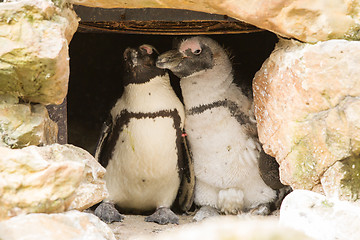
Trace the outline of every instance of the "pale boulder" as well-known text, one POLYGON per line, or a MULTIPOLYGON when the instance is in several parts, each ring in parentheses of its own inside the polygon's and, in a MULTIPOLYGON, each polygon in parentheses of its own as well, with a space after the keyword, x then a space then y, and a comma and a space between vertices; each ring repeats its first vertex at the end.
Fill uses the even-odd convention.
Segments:
POLYGON ((103 177, 105 173, 105 169, 86 151, 71 145, 63 145, 55 144, 50 146, 40 147, 32 146, 21 149, 11 149, 0 146, 0 221, 17 215, 29 213, 50 213, 66 211, 72 209, 83 210, 99 202, 108 196, 103 177))
POLYGON ((19 1, 10 1, 0 2, 0 94, 8 93, 21 98, 27 101, 45 104, 58 104, 62 103, 67 93, 69 74, 69 64, 68 45, 78 25, 78 19, 75 13, 68 5, 65 1, 53 1, 57 3, 56 6, 51 0, 23 0, 19 1))
POLYGON ((147 7, 156 8, 178 8, 227 15, 234 18, 273 32, 285 37, 294 38, 307 42, 313 42, 343 38, 357 40, 360 38, 359 34, 360 12, 357 10, 360 6, 360 1, 341 1, 315 0, 261 0, 257 1, 249 0, 210 0, 192 1, 170 0, 155 1, 141 0, 137 1, 117 0, 71 0, 72 3, 85 6, 107 8, 143 8, 147 7))
POLYGON ((215 240, 222 240, 226 239, 239 240, 268 240, 272 239, 281 240, 309 240, 313 239, 301 232, 284 226, 279 226, 277 218, 272 218, 250 217, 223 216, 217 217, 210 218, 201 222, 189 224, 165 231, 156 235, 138 236, 133 239, 142 240, 169 240, 167 239, 176 240, 196 240, 200 239, 215 240))
POLYGON ((317 240, 334 240, 338 239, 355 240, 359 239, 360 233, 359 222, 360 224, 360 206, 350 202, 328 198, 320 194, 304 190, 295 190, 284 199, 280 211, 280 225, 300 231, 317 240))
POLYGON ((18 216, 8 220, 0 222, 0 235, 2 240, 71 240, 115 240, 114 235, 109 227, 95 216, 92 214, 79 212, 74 210, 65 213, 49 214, 29 214, 25 216, 18 216))
POLYGON ((358 40, 360 36, 358 32, 359 29, 360 15, 357 10, 360 5, 360 1, 340 1, 314 0, 264 0, 258 1, 244 0, 240 1, 228 0, 217 0, 218 9, 225 12, 230 16, 244 21, 286 37, 294 38, 306 42, 312 42, 323 41, 331 39, 340 39, 344 38, 349 39, 358 40))
POLYGON ((17 98, 9 96, 0 95, 0 146, 3 146, 13 148, 20 148, 32 145, 46 145, 56 143, 57 140, 58 128, 57 124, 50 119, 47 109, 43 105, 39 104, 32 105, 28 104, 19 104, 17 98))
POLYGON ((360 134, 360 67, 360 42, 341 40, 332 40, 311 45, 288 40, 281 40, 255 77, 253 84, 255 108, 255 113, 258 125, 259 137, 266 152, 276 158, 280 165, 280 173, 282 182, 289 185, 295 189, 311 189, 331 195, 338 195, 341 199, 356 200, 360 193, 360 186, 358 177, 359 172, 360 134))

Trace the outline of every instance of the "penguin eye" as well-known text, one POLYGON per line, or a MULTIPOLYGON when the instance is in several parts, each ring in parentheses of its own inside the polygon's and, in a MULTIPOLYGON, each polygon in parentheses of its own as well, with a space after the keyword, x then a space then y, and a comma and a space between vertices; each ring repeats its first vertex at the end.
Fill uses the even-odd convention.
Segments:
POLYGON ((199 55, 201 53, 201 49, 196 49, 191 52, 195 55, 199 55))

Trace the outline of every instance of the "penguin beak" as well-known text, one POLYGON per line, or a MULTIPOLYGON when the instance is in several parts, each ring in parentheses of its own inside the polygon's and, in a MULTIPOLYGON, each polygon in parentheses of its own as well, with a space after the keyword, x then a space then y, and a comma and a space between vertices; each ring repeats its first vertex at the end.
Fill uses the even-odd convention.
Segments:
POLYGON ((183 54, 176 50, 171 50, 162 54, 157 58, 156 65, 159 68, 166 69, 170 69, 170 70, 178 66, 183 59, 184 58, 183 54))

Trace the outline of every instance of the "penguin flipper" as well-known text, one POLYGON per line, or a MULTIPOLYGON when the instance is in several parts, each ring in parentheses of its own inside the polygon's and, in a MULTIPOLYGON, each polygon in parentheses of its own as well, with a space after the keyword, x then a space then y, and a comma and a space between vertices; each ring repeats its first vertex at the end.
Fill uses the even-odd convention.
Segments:
POLYGON ((259 168, 260 174, 264 182, 270 187, 275 190, 285 187, 286 186, 282 184, 280 180, 279 169, 279 165, 274 157, 268 155, 261 149, 259 161, 259 168))
POLYGON ((97 159, 100 163, 101 162, 99 158, 100 158, 100 154, 101 155, 104 148, 105 143, 112 129, 112 119, 110 115, 105 122, 104 122, 101 130, 101 134, 96 146, 95 154, 94 154, 96 161, 97 159))
POLYGON ((178 199, 179 205, 182 211, 187 212, 189 211, 193 204, 194 197, 195 179, 194 166, 192 156, 185 133, 182 136, 182 148, 184 153, 183 157, 182 178, 178 195, 178 199))

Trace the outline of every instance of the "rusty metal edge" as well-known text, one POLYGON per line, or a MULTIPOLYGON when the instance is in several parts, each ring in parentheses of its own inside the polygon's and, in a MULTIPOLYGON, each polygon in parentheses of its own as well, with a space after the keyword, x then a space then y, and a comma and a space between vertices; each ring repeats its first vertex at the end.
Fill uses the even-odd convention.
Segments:
POLYGON ((213 34, 228 34, 251 33, 265 31, 262 29, 256 28, 255 26, 241 22, 227 21, 216 21, 208 20, 204 21, 200 20, 201 21, 126 21, 88 22, 80 22, 78 30, 80 32, 90 32, 95 33, 106 32, 130 34, 138 34, 161 35, 190 35, 213 34))

